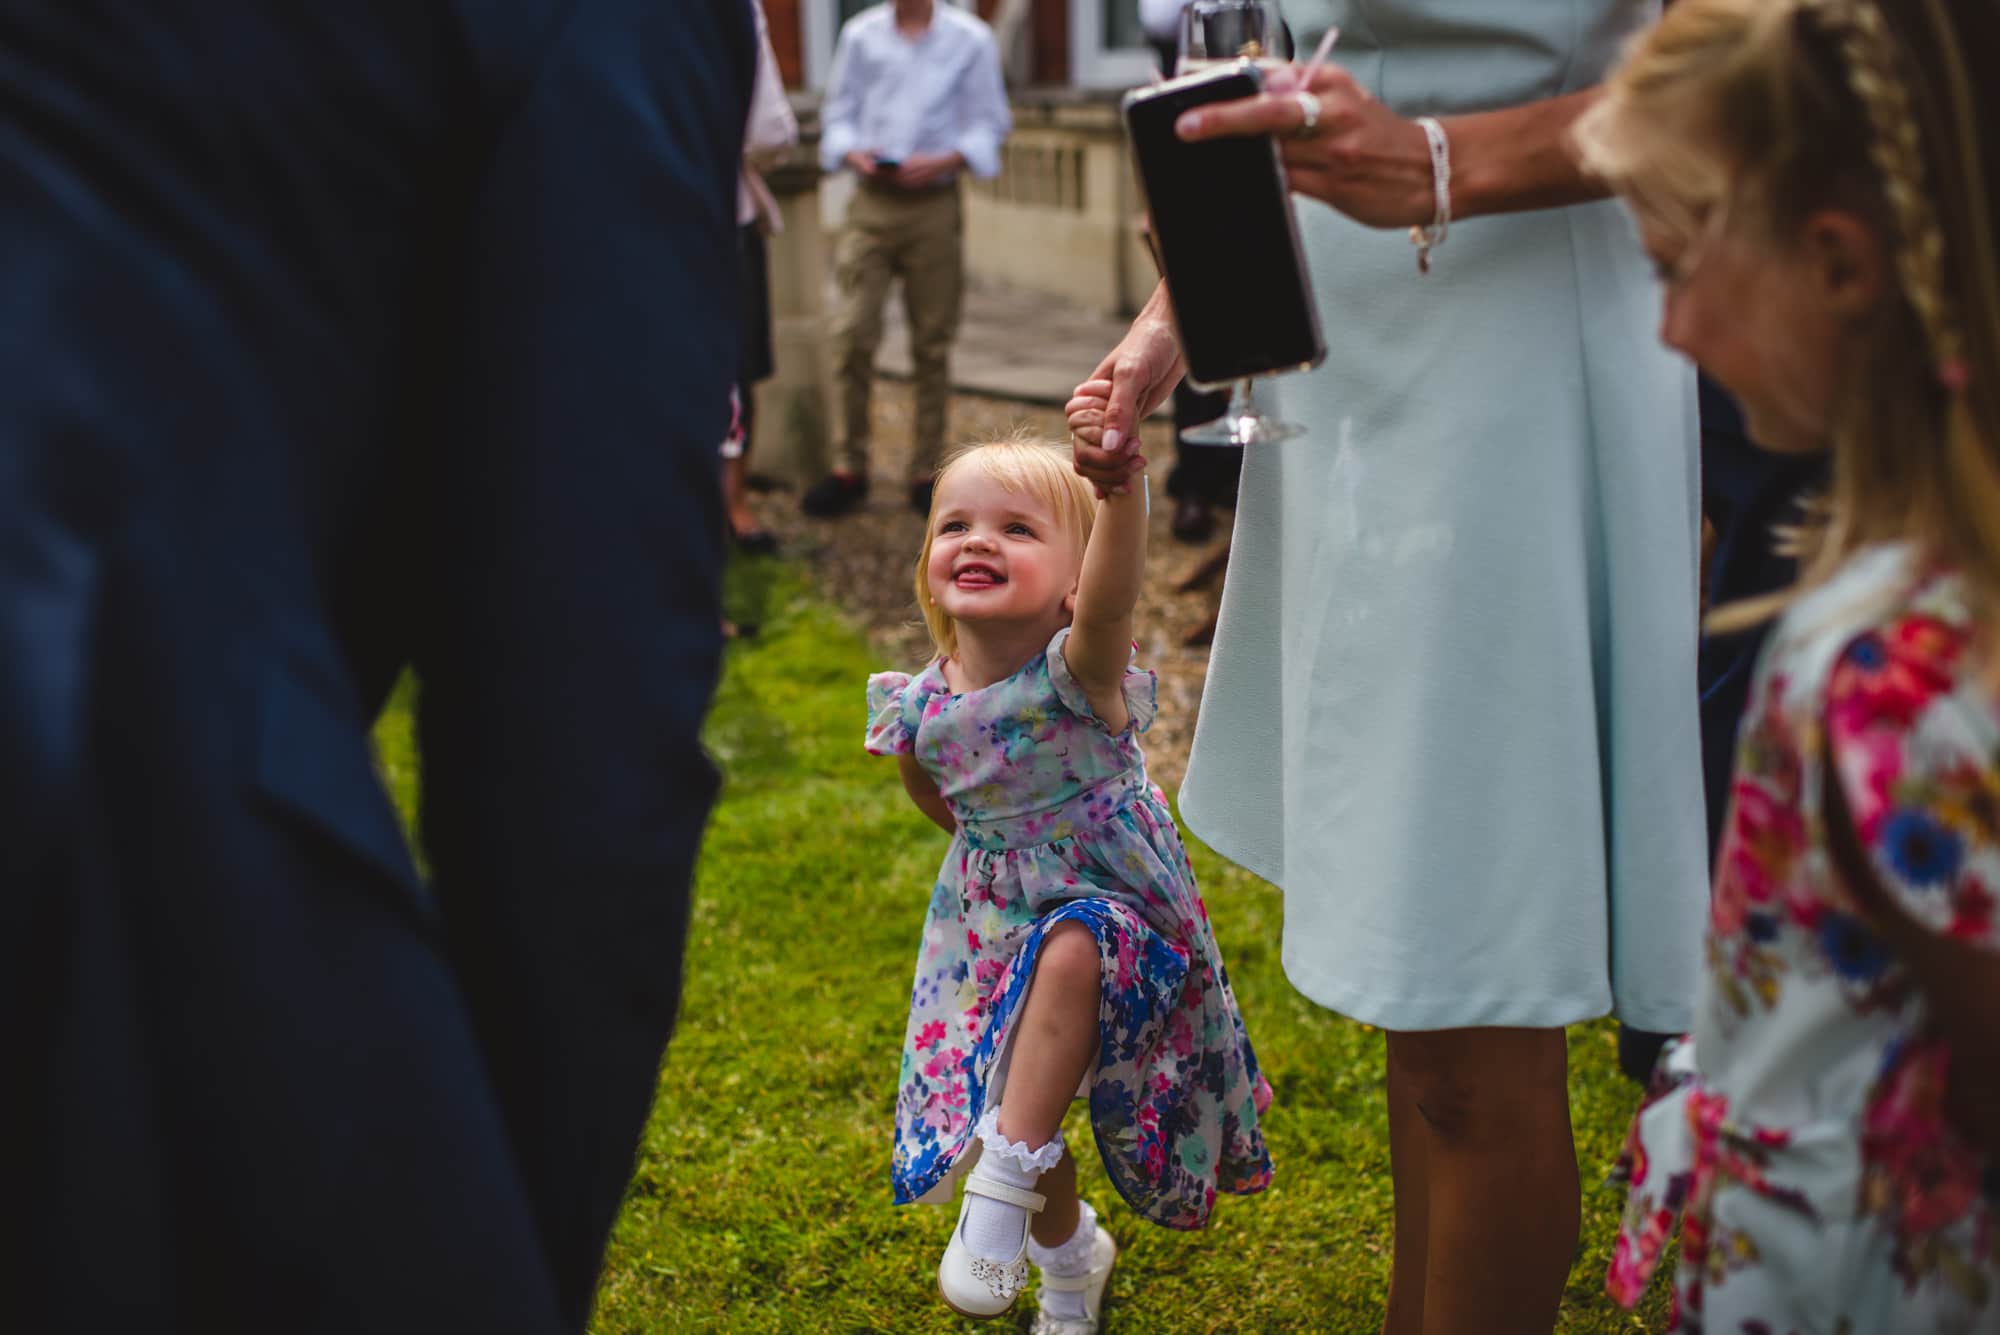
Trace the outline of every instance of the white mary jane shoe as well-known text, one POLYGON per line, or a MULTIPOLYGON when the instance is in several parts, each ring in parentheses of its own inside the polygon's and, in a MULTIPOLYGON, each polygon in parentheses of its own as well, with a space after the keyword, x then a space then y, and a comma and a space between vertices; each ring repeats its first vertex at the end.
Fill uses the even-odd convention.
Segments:
POLYGON ((1117 1258, 1117 1248, 1114 1238, 1099 1224, 1093 1239, 1090 1270, 1081 1276, 1066 1277, 1043 1274, 1040 1281, 1040 1290, 1083 1292, 1086 1315, 1083 1319, 1056 1318, 1038 1310, 1030 1335, 1097 1335, 1101 1322, 1106 1288, 1117 1258))
POLYGON ((986 1177, 977 1163, 966 1178, 961 1213, 939 1266, 937 1284, 944 1303, 961 1316, 978 1321, 1008 1312, 1025 1285, 1029 1268, 1026 1256, 1030 1219, 1042 1210, 1047 1199, 1039 1193, 1015 1187, 986 1177), (1021 1238, 1011 1260, 999 1262, 975 1255, 962 1239, 965 1217, 972 1195, 981 1195, 1023 1207, 1028 1212, 1022 1221, 1021 1238))

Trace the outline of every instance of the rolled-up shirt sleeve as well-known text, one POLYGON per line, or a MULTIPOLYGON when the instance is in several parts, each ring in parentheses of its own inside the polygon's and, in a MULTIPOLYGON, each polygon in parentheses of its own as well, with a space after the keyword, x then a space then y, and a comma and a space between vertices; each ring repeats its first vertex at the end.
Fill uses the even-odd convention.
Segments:
POLYGON ((848 153, 859 147, 859 120, 861 97, 851 29, 844 26, 838 36, 826 92, 821 109, 820 166, 829 173, 841 170, 848 153))
POLYGON ((1011 130, 1011 114, 1003 80, 997 45, 987 34, 960 90, 961 104, 960 129, 955 146, 964 159, 969 172, 980 179, 998 176, 1001 168, 1000 149, 1011 130))

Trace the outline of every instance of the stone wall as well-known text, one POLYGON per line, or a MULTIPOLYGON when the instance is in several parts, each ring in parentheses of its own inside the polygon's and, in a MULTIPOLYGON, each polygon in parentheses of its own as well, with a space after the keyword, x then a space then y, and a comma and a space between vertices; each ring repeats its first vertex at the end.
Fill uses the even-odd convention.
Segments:
POLYGON ((756 389, 755 471, 807 484, 824 474, 830 461, 835 407, 827 300, 832 258, 832 234, 822 225, 822 174, 817 164, 818 122, 816 99, 794 94, 792 101, 800 122, 801 140, 764 179, 780 204, 783 230, 768 239, 775 372, 756 389))
POLYGON ((1003 150, 1003 172, 994 180, 973 182, 967 192, 967 265, 972 280, 1043 293, 1104 315, 1123 316, 1133 314, 1153 288, 1156 273, 1136 227, 1142 205, 1115 99, 1069 90, 1018 93, 1014 102, 1015 130, 1003 150))

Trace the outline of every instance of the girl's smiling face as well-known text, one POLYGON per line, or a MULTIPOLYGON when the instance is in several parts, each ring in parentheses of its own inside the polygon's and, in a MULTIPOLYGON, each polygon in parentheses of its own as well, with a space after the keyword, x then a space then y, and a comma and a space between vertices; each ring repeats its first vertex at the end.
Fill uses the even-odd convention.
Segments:
POLYGON ((1078 544, 1048 503, 1028 492, 1009 489, 975 466, 949 470, 939 485, 933 509, 931 547, 926 571, 929 593, 937 606, 961 625, 1047 623, 1049 635, 1067 620, 1083 557, 1078 544))

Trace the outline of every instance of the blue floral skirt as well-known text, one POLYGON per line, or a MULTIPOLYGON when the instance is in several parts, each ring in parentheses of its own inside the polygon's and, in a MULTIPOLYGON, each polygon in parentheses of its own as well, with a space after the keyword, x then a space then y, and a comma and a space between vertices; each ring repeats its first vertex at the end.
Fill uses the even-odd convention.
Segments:
POLYGON ((1194 1229, 1207 1223, 1218 1191, 1247 1195, 1264 1189, 1273 1172, 1258 1120, 1271 1101, 1230 988, 1181 841, 1156 789, 1073 837, 1025 848, 981 849, 955 838, 932 896, 913 992, 897 1102, 893 1177, 897 1203, 949 1201, 976 1123, 1003 1083, 1009 1040, 1043 943, 1055 926, 1074 921, 1092 933, 1102 965, 1098 1053, 1086 1086, 1096 1145, 1111 1181, 1135 1212, 1169 1228, 1194 1229))

